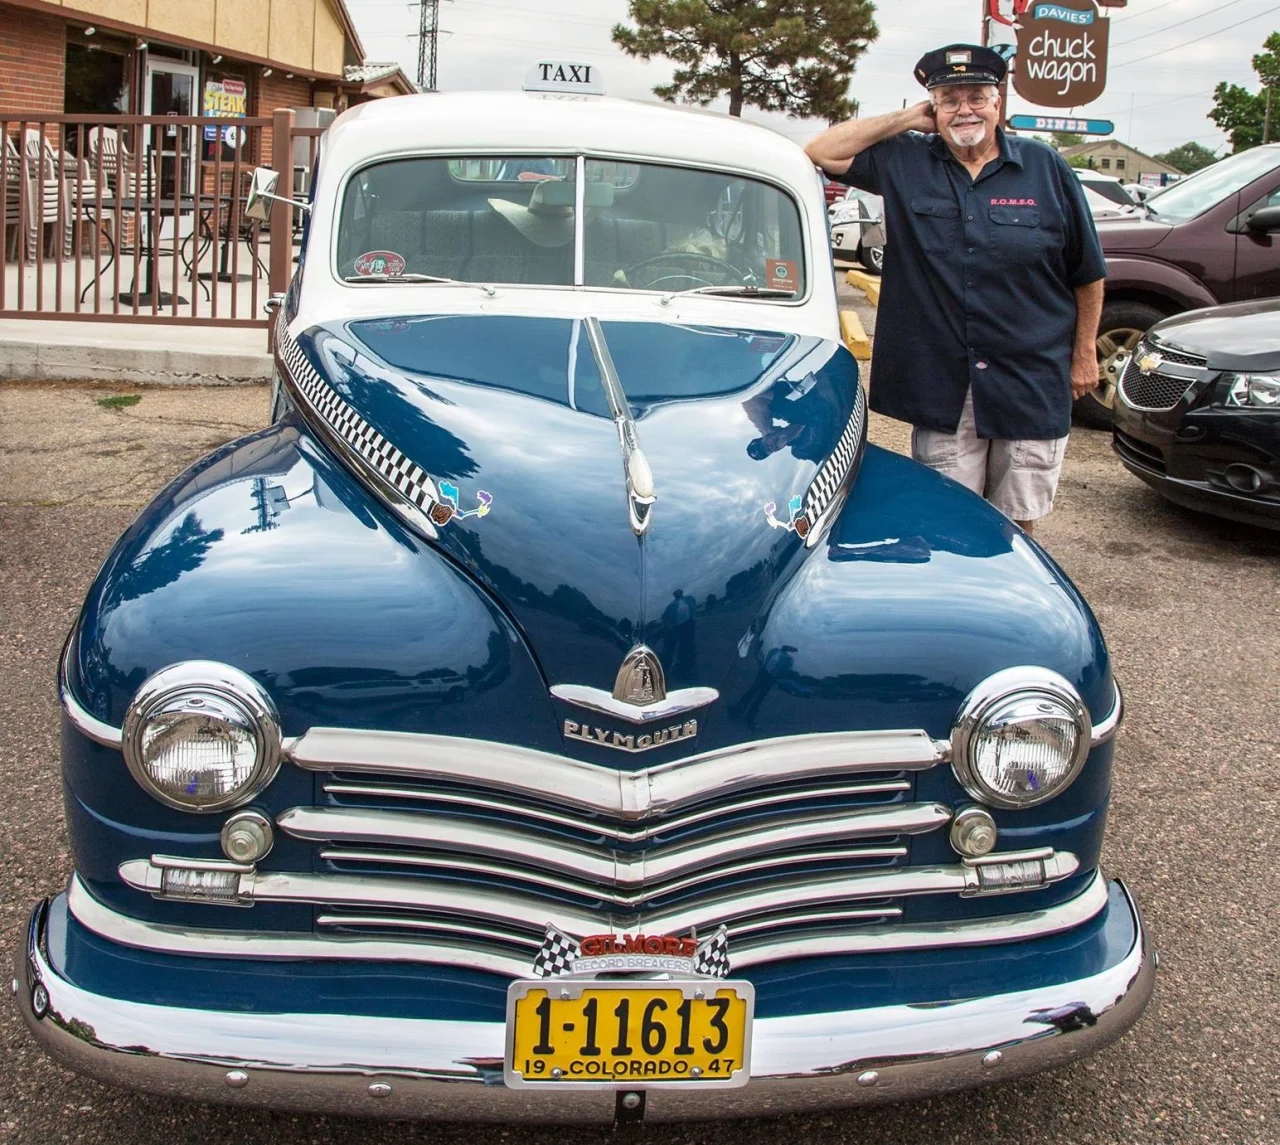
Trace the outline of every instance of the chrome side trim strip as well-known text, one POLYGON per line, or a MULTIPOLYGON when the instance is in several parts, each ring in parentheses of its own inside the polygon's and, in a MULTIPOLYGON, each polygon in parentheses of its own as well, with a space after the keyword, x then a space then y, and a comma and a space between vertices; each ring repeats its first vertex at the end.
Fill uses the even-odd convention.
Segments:
POLYGON ((1123 721, 1124 715, 1124 707, 1122 691, 1117 681, 1113 680, 1114 698, 1112 709, 1102 720, 1093 725, 1090 744, 1091 748, 1095 748, 1113 738, 1117 733, 1123 721))
POLYGON ((612 825, 591 817, 554 812, 524 803, 467 791, 332 781, 323 784, 326 794, 441 803, 468 811, 482 810, 509 815, 514 819, 573 828, 592 835, 627 843, 643 842, 660 833, 670 833, 696 824, 761 808, 779 809, 785 804, 813 798, 837 798, 845 796, 891 795, 910 791, 912 784, 907 780, 888 780, 793 789, 716 804, 712 807, 669 817, 656 824, 632 827, 612 825))
MULTIPOLYGON (((264 959, 344 959, 466 965, 517 978, 530 973, 531 955, 527 958, 499 954, 487 947, 461 939, 446 946, 427 942, 254 931, 206 930, 145 922, 119 913, 95 900, 78 877, 73 875, 67 892, 70 913, 92 932, 125 946, 173 954, 264 959)), ((971 946, 1025 940, 1069 930, 1095 917, 1107 905, 1107 882, 1099 870, 1080 894, 1065 903, 1043 909, 966 921, 912 925, 858 926, 849 930, 770 939, 758 936, 759 926, 745 925, 733 943, 731 955, 734 969, 797 957, 971 946)), ((541 932, 527 940, 504 934, 501 942, 535 948, 541 941, 541 932)), ((802 922, 812 921, 812 911, 795 916, 802 922)))
POLYGON ((797 783, 828 776, 835 778, 877 771, 922 771, 936 766, 943 758, 942 748, 922 730, 835 732, 783 737, 746 743, 639 770, 627 772, 504 743, 438 735, 317 727, 285 745, 292 762, 309 771, 345 771, 356 774, 397 774, 444 782, 476 785, 545 800, 630 821, 666 814, 689 803, 786 780, 797 783))
MULTIPOLYGON (((945 893, 960 895, 982 889, 976 869, 960 865, 899 868, 887 871, 855 872, 821 878, 800 876, 762 889, 716 895, 672 908, 639 912, 592 911, 566 904, 539 903, 522 894, 431 879, 329 874, 258 872, 241 876, 241 893, 248 901, 307 903, 320 905, 429 911, 487 922, 505 934, 509 927, 537 934, 551 919, 569 933, 590 934, 611 926, 618 930, 633 930, 642 926, 652 932, 683 934, 728 926, 731 939, 735 922, 771 913, 806 911, 820 905, 850 903, 862 899, 945 893)), ((133 888, 151 893, 155 868, 147 858, 123 861, 118 868, 121 879, 133 888)), ((1076 873, 1079 861, 1070 852, 1059 852, 1044 864, 1042 886, 1076 873)))
POLYGON ((72 694, 68 682, 68 674, 72 641, 76 632, 74 627, 65 641, 60 659, 57 683, 59 701, 69 721, 82 735, 106 747, 122 750, 124 732, 96 718, 81 706, 72 694))
POLYGON ((295 807, 278 815, 277 824, 290 836, 312 842, 382 844, 493 857, 521 868, 558 871, 600 884, 635 887, 746 858, 875 836, 928 833, 950 822, 950 808, 938 803, 922 803, 846 810, 838 813, 813 812, 768 825, 753 822, 703 841, 653 847, 643 852, 610 851, 495 823, 473 823, 431 813, 327 808, 295 807))

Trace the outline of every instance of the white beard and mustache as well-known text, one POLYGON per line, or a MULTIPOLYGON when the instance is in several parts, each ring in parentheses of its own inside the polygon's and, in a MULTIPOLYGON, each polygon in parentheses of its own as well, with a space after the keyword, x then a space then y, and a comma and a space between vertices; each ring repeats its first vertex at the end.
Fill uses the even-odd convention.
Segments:
POLYGON ((965 148, 971 148, 977 146, 983 142, 986 136, 986 122, 980 119, 970 123, 958 123, 954 122, 948 126, 947 133, 954 146, 965 148))

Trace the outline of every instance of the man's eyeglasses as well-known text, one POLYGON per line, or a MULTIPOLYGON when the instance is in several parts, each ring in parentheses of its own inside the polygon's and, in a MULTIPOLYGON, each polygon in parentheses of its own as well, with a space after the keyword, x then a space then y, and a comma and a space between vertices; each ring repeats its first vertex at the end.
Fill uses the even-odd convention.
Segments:
POLYGON ((965 102, 972 110, 983 110, 993 98, 989 93, 979 92, 962 97, 951 94, 943 95, 937 99, 937 106, 948 112, 957 111, 965 102))

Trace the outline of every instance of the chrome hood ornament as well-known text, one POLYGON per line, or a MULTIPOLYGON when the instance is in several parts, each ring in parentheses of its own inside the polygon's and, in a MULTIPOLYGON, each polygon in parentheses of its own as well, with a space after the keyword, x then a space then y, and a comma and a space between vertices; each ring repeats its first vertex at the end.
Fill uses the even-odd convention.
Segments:
POLYGON ((707 687, 685 688, 668 693, 665 684, 665 674, 657 654, 645 645, 639 643, 628 652, 618 671, 612 693, 584 685, 561 684, 553 685, 550 690, 553 696, 573 705, 617 717, 636 724, 673 717, 710 704, 720 696, 716 689, 707 687))

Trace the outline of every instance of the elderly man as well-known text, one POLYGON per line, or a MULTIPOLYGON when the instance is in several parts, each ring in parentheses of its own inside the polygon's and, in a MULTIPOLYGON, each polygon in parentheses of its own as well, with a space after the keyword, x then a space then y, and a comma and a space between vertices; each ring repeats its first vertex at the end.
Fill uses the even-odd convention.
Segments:
POLYGON ((974 45, 951 45, 922 56, 914 73, 931 98, 903 111, 838 124, 808 144, 806 153, 831 177, 884 197, 888 239, 869 398, 873 410, 913 424, 912 455, 979 493, 1027 530, 1051 510, 1070 425, 1072 400, 1097 386, 1095 344, 1106 266, 1079 183, 1064 160, 1043 143, 1007 137, 999 125, 1005 62, 996 52, 974 45))

